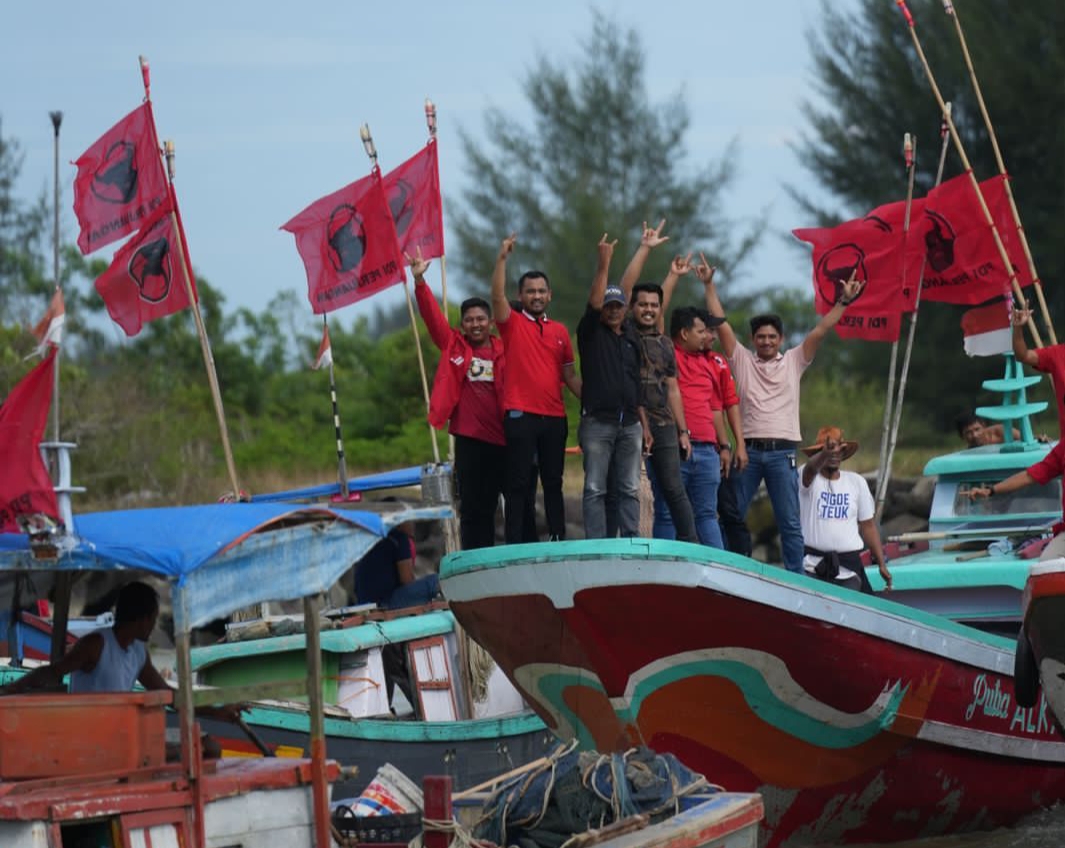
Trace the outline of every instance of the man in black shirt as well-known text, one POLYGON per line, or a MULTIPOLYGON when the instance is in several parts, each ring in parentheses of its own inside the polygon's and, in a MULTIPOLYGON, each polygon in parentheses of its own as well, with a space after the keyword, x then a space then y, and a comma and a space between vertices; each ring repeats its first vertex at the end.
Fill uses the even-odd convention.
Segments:
POLYGON ((607 534, 606 506, 609 482, 617 490, 610 495, 618 504, 618 527, 621 537, 636 536, 639 531, 639 475, 642 450, 650 447, 650 430, 644 426, 645 416, 639 404, 640 382, 640 343, 630 323, 625 320, 627 299, 621 288, 607 285, 609 267, 616 242, 608 242, 605 233, 598 246, 599 259, 586 310, 577 328, 583 385, 579 442, 582 448, 585 477, 583 496, 583 513, 586 538, 604 538, 607 534))

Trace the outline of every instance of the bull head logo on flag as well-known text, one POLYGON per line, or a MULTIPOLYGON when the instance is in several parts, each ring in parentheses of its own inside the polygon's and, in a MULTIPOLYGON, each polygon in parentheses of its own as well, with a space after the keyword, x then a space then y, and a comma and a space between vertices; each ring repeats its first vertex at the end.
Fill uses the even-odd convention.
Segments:
POLYGON ((954 229, 946 218, 936 212, 926 208, 925 212, 930 225, 924 236, 927 250, 926 254, 928 262, 933 271, 942 272, 951 267, 955 261, 954 245, 956 238, 954 229))
POLYGON ((388 199, 390 211, 395 222, 397 233, 401 241, 411 224, 414 214, 414 188, 405 180, 401 178, 389 186, 388 199))
POLYGON ((366 248, 366 236, 362 217, 353 205, 343 204, 334 209, 330 215, 327 230, 327 238, 330 249, 329 257, 334 269, 340 273, 346 273, 358 267, 364 257, 366 248))
POLYGON ((162 231, 169 229, 169 221, 163 220, 152 228, 161 236, 144 244, 135 251, 128 264, 128 274, 136 284, 141 298, 152 303, 162 302, 169 296, 172 277, 172 268, 170 243, 162 231))
MULTIPOLYGON (((823 255, 817 265, 817 283, 819 292, 825 303, 835 304, 841 295, 843 283, 851 278, 853 273, 856 280, 868 280, 868 275, 865 265, 865 252, 857 244, 849 243, 835 246, 823 255)), ((860 298, 865 289, 863 288, 856 298, 860 298)))
POLYGON ((91 188, 92 194, 104 202, 116 204, 126 204, 132 201, 136 195, 138 171, 136 165, 136 145, 127 141, 117 141, 108 149, 104 159, 92 175, 91 188))

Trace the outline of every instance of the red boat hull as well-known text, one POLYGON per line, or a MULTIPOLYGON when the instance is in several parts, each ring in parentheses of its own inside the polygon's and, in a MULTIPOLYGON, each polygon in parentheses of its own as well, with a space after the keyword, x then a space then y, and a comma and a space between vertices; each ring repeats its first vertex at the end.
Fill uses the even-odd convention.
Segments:
POLYGON ((495 549, 491 561, 470 553, 453 556, 443 574, 444 589, 460 622, 494 657, 556 733, 604 751, 640 743, 671 753, 731 791, 760 791, 765 796, 767 845, 882 842, 1003 826, 1065 798, 1065 742, 1045 701, 1028 710, 1017 706, 1013 694, 1011 642, 909 609, 731 556, 676 543, 616 540, 608 542, 542 546, 495 549))

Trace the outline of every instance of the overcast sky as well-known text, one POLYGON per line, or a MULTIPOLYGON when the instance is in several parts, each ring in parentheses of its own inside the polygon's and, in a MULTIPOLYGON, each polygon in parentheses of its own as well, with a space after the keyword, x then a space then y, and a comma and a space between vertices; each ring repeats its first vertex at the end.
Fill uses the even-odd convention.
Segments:
MULTIPOLYGON (((61 136, 62 226, 66 242, 77 236, 70 204, 74 167, 67 164, 142 99, 137 54, 144 53, 151 61, 153 98, 160 137, 176 141, 178 191, 194 265, 227 297, 227 304, 260 310, 280 289, 295 289, 305 298, 307 282, 291 236, 277 227, 311 201, 368 172, 358 135, 360 123, 370 123, 385 171, 425 144, 423 101, 428 95, 438 104, 441 174, 444 196, 457 199, 465 177, 456 129, 460 126, 482 138, 482 111, 494 104, 523 119, 528 113, 519 82, 540 53, 567 64, 590 29, 593 6, 559 0, 520 5, 490 0, 469 2, 309 3, 186 0, 180 4, 43 2, 7 4, 0 56, 0 117, 4 134, 18 140, 26 157, 18 193, 29 198, 52 186, 52 130, 48 111, 64 111, 61 136)), ((782 189, 785 181, 817 193, 788 147, 802 127, 801 102, 811 94, 813 77, 805 33, 820 21, 820 0, 764 0, 758 4, 712 0, 607 0, 594 7, 641 33, 647 57, 648 90, 663 99, 683 89, 693 121, 686 142, 693 159, 717 158, 730 138, 739 138, 738 178, 729 198, 731 215, 748 219, 769 208, 770 232, 746 269, 741 287, 809 286, 809 261, 788 245, 787 232, 805 222, 782 189)), ((364 302, 342 310, 344 321, 373 308, 364 302)), ((117 245, 99 251, 106 259, 117 245)))

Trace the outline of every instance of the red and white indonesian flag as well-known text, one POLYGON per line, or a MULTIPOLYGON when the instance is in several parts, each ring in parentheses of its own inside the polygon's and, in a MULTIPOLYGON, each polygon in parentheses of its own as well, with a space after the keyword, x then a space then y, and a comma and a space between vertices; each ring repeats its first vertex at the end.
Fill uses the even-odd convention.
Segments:
POLYGON ((32 330, 39 343, 34 353, 44 355, 47 351, 49 345, 59 346, 61 342, 65 320, 65 304, 61 289, 57 288, 43 317, 32 330))
POLYGON ((1006 353, 1012 349, 1012 330, 1011 299, 999 298, 987 304, 967 310, 964 314, 961 321, 964 337, 964 350, 968 356, 988 356, 1006 353))
POLYGON ((323 334, 316 359, 312 365, 313 370, 331 367, 333 360, 331 349, 331 344, 328 332, 328 326, 323 324, 323 334))

